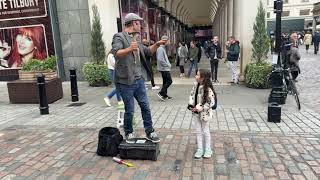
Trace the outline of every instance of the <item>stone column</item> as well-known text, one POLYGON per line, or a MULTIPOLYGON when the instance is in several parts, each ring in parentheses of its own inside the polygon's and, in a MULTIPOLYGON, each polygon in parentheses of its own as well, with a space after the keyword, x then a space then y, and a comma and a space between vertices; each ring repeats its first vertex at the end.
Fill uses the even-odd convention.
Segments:
MULTIPOLYGON (((224 34, 225 30, 225 12, 224 14, 225 10, 224 7, 225 6, 221 7, 221 14, 220 12, 221 16, 221 24, 220 22, 221 27, 220 30, 221 28, 220 36, 220 40, 221 44, 224 44, 225 42, 225 35, 224 37, 225 33, 224 34)), ((222 52, 223 56, 225 51, 224 48, 222 48, 222 52)))
POLYGON ((216 34, 216 36, 220 36, 220 25, 221 19, 220 21, 221 18, 220 17, 219 10, 217 10, 216 15, 216 29, 217 27, 216 32, 215 36, 216 34))
POLYGON ((233 34, 236 38, 240 38, 240 24, 241 8, 241 0, 234 0, 233 3, 233 20, 232 18, 233 24, 233 34))
POLYGON ((233 6, 234 0, 228 0, 228 6, 227 4, 228 8, 228 37, 232 36, 233 34, 234 36, 233 31, 233 17, 234 9, 233 11, 234 7, 233 6))
POLYGON ((222 12, 222 6, 219 11, 219 15, 220 19, 219 22, 219 37, 221 43, 223 40, 223 12, 222 14, 223 10, 222 12))
POLYGON ((225 2, 223 10, 223 34, 222 49, 224 49, 223 53, 225 57, 227 55, 226 52, 226 48, 225 44, 228 39, 228 16, 227 18, 228 14, 228 10, 227 3, 225 2))
MULTIPOLYGON (((234 2, 238 2, 240 6, 236 7, 237 11, 236 10, 237 14, 239 9, 240 13, 240 16, 239 14, 240 19, 239 21, 240 25, 237 25, 241 27, 240 28, 239 36, 235 37, 239 39, 241 48, 241 63, 240 61, 241 67, 240 65, 241 74, 243 74, 245 69, 246 65, 251 62, 252 50, 252 46, 251 41, 253 37, 254 32, 253 31, 253 26, 255 22, 255 18, 257 14, 259 3, 260 0, 249 0, 251 1, 245 0, 235 0, 234 2)), ((267 7, 267 3, 266 1, 262 1, 265 8, 267 7)))
POLYGON ((229 11, 228 7, 228 3, 226 2, 225 1, 224 8, 224 16, 223 14, 224 18, 224 41, 225 43, 228 39, 228 18, 229 20, 228 15, 228 11, 229 11))

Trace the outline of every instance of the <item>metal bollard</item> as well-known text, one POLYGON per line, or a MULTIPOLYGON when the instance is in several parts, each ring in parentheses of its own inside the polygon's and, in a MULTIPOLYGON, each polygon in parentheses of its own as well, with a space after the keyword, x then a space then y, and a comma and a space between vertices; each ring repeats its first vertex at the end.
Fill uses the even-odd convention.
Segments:
POLYGON ((71 92, 72 102, 76 102, 79 101, 79 97, 77 83, 77 79, 76 70, 75 68, 71 68, 70 71, 70 78, 71 88, 71 92))
POLYGON ((45 76, 43 74, 39 74, 38 76, 37 74, 37 82, 39 93, 39 100, 40 108, 39 106, 40 112, 40 114, 43 115, 49 114, 48 100, 47 99, 45 83, 45 76))

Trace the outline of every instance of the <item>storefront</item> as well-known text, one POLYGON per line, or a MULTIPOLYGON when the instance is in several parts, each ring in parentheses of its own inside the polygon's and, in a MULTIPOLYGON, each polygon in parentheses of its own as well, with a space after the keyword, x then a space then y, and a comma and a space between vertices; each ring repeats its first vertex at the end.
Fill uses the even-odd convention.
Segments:
POLYGON ((0 15, 0 71, 6 71, 9 69, 20 69, 24 63, 26 63, 32 59, 37 59, 40 61, 44 61, 48 57, 56 54, 55 49, 49 8, 50 9, 49 0, 41 0, 37 1, 25 1, 25 4, 8 3, 11 1, 5 1, 1 2, 0 15))
POLYGON ((5 69, 15 69, 15 78, 17 78, 17 73, 23 62, 33 58, 44 60, 49 56, 54 55, 57 57, 58 75, 63 79, 68 79, 69 75, 69 69, 74 67, 77 69, 78 79, 83 81, 82 67, 85 63, 91 61, 90 48, 90 37, 92 14, 92 5, 97 5, 100 16, 103 34, 103 40, 106 46, 106 51, 110 50, 113 35, 123 28, 123 19, 127 13, 132 12, 140 15, 145 20, 142 25, 141 38, 145 38, 152 44, 159 40, 162 35, 168 35, 170 39, 170 44, 168 47, 168 56, 174 56, 178 42, 185 41, 188 36, 185 31, 186 26, 163 9, 158 7, 157 1, 143 0, 86 0, 81 3, 77 1, 61 1, 49 0, 29 1, 23 6, 11 5, 9 0, 4 0, 0 5, 0 70, 0 80, 10 80, 5 78, 1 78, 2 74, 8 75, 8 73, 3 73, 5 69), (19 49, 18 41, 21 35, 28 35, 34 42, 32 53, 25 57, 21 58, 23 52, 21 48, 19 49))
POLYGON ((142 25, 141 38, 145 38, 152 44, 159 40, 162 35, 166 35, 170 38, 170 43, 167 48, 168 56, 173 57, 176 53, 176 49, 177 43, 183 39, 183 34, 179 33, 182 29, 182 24, 177 21, 177 19, 172 16, 168 13, 162 8, 157 7, 157 5, 147 0, 121 0, 121 7, 122 23, 126 14, 131 13, 135 13, 142 17, 144 21, 142 25))

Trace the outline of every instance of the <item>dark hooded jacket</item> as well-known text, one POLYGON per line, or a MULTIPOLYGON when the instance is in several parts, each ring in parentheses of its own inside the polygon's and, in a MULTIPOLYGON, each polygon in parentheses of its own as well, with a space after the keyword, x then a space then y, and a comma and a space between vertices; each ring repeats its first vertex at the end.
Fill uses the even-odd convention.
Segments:
POLYGON ((238 61, 239 57, 240 50, 239 41, 236 41, 236 42, 232 44, 228 47, 227 48, 229 51, 227 55, 227 60, 230 61, 238 61))

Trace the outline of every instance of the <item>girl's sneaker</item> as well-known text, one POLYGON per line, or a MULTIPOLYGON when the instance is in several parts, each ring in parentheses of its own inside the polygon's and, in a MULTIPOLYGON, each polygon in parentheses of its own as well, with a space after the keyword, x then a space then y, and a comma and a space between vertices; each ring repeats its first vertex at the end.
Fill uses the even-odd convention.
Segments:
POLYGON ((206 149, 203 156, 205 158, 211 158, 212 154, 212 150, 210 149, 206 149))
POLYGON ((196 154, 195 152, 194 157, 198 159, 202 157, 203 155, 203 149, 197 149, 196 154))
POLYGON ((107 106, 110 107, 111 107, 110 99, 107 97, 105 97, 104 100, 107 106))

